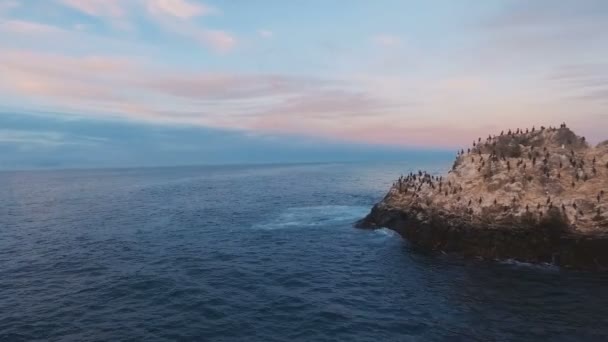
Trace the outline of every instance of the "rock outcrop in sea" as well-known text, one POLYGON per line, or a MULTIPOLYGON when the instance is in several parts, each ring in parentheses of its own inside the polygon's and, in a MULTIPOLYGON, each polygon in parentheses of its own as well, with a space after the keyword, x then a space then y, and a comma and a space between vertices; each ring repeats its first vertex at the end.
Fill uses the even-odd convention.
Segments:
POLYGON ((489 259, 513 259, 526 262, 553 263, 564 267, 598 269, 608 269, 608 140, 593 147, 563 124, 559 128, 545 127, 504 131, 499 134, 476 139, 470 148, 458 152, 455 162, 447 175, 442 176, 420 171, 400 177, 393 185, 384 199, 373 207, 369 215, 355 224, 362 228, 375 228, 386 227, 394 230, 414 245, 420 248, 489 259))

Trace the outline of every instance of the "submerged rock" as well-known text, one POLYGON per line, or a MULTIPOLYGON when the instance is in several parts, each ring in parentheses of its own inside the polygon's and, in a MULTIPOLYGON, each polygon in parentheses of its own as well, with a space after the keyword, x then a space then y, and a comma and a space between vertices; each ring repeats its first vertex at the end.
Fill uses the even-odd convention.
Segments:
POLYGON ((608 267, 608 143, 590 147, 583 137, 578 136, 563 124, 558 128, 543 128, 503 132, 499 135, 475 139, 473 147, 459 152, 451 170, 444 176, 437 176, 421 171, 400 177, 393 185, 383 200, 374 206, 369 215, 355 224, 361 228, 375 228, 386 227, 394 230, 418 247, 492 259, 512 259, 529 262, 550 262, 566 267, 603 269, 608 267))

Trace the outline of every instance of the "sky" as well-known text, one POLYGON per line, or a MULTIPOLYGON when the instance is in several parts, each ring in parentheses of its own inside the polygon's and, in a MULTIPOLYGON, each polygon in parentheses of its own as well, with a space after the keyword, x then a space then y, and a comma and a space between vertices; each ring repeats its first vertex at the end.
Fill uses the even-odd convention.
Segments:
POLYGON ((467 145, 475 138, 511 128, 566 124, 593 143, 608 139, 608 2, 603 0, 460 0, 293 1, 275 0, 0 0, 0 169, 50 167, 75 167, 376 160, 386 160, 442 154, 467 145))

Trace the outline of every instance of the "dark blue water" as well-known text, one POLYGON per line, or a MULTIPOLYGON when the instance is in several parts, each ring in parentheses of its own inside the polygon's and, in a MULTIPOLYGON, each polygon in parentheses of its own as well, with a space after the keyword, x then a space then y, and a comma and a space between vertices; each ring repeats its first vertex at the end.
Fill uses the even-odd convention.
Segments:
POLYGON ((454 341, 523 340, 584 341, 608 339, 608 277, 598 274, 562 271, 547 266, 541 267, 504 262, 467 261, 451 256, 421 254, 412 250, 399 237, 386 230, 368 231, 353 229, 351 223, 366 214, 370 206, 382 197, 392 180, 414 165, 315 164, 311 165, 203 167, 118 170, 0 172, 0 341, 454 341))

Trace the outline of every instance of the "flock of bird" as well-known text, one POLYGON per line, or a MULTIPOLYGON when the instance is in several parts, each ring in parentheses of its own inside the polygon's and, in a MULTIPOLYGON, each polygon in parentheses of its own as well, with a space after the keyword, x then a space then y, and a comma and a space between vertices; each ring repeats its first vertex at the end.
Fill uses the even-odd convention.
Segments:
POLYGON ((475 208, 479 210, 485 207, 506 213, 532 213, 541 218, 550 210, 561 210, 562 214, 577 221, 585 217, 600 217, 608 190, 598 189, 592 206, 586 200, 578 204, 575 200, 560 198, 560 193, 577 192, 579 187, 595 177, 608 176, 608 161, 601 165, 595 156, 587 160, 585 138, 579 138, 569 131, 564 123, 558 128, 522 129, 503 131, 497 136, 489 136, 484 141, 480 138, 473 142, 472 147, 458 151, 455 163, 448 177, 436 176, 424 171, 412 172, 399 178, 393 185, 393 191, 407 199, 410 205, 429 205, 439 202, 455 204, 472 215, 475 208), (525 188, 542 193, 544 199, 532 203, 519 191, 510 200, 498 195, 470 188, 476 182, 463 182, 462 167, 474 168, 477 173, 472 176, 488 184, 497 174, 506 177, 505 182, 510 183, 521 182, 525 188), (568 140, 558 146, 548 144, 546 140, 548 134, 564 133, 568 140), (553 191, 547 190, 546 184, 557 184, 559 188, 571 187, 563 191, 553 191), (599 168, 605 168, 607 172, 599 172, 599 168), (484 195, 489 199, 484 200, 484 195))

